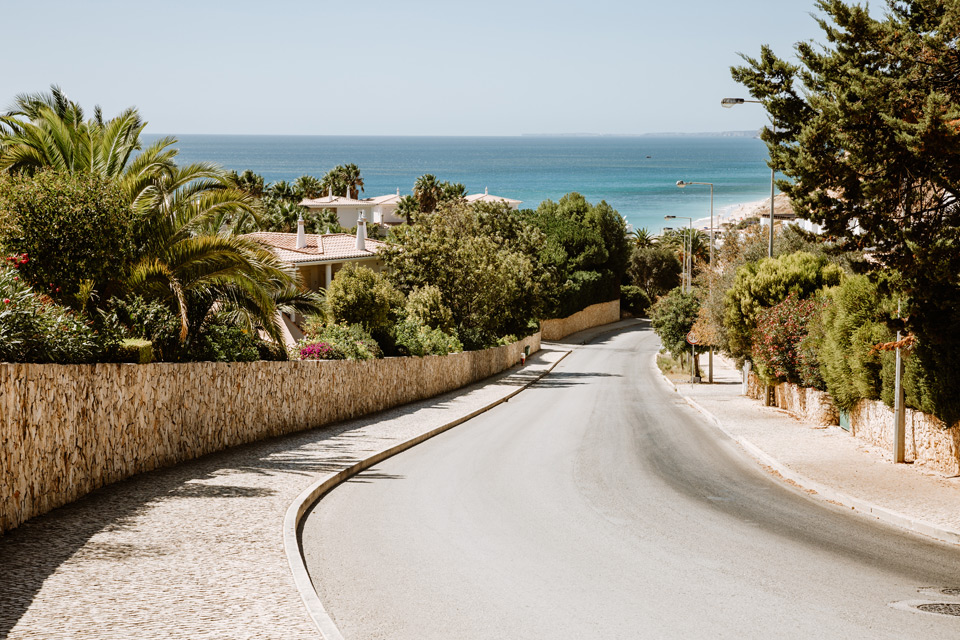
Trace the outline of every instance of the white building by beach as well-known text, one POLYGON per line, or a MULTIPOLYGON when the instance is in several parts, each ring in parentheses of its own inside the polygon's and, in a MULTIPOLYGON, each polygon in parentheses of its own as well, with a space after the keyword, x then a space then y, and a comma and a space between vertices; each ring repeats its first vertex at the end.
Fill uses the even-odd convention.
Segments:
MULTIPOLYGON (((396 214, 401 197, 399 187, 396 193, 375 197, 356 199, 329 194, 322 197, 304 200, 299 204, 309 210, 318 211, 329 209, 335 212, 341 227, 349 229, 353 227, 361 212, 368 214, 368 221, 377 224, 392 226, 402 224, 406 219, 396 214)), ((489 194, 486 188, 483 194, 470 194, 464 198, 467 203, 502 203, 514 210, 518 209, 522 201, 489 194)))
POLYGON ((349 229, 355 225, 361 211, 369 214, 368 221, 388 226, 398 225, 404 222, 404 218, 395 215, 401 198, 398 188, 396 194, 391 194, 370 198, 354 199, 342 196, 336 196, 331 193, 323 197, 311 199, 305 199, 299 204, 309 210, 318 211, 329 209, 335 212, 341 227, 349 229))
POLYGON ((469 203, 476 203, 480 202, 487 203, 502 203, 508 205, 510 209, 517 210, 522 201, 489 194, 486 187, 483 194, 471 194, 464 197, 465 201, 469 203))

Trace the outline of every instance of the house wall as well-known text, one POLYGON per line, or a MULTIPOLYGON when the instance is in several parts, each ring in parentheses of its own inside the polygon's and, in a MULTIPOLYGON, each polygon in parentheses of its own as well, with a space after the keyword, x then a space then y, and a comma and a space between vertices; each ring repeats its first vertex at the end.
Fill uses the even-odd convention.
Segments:
POLYGON ((508 369, 518 363, 523 347, 539 350, 541 337, 537 334, 513 344, 481 351, 435 356, 358 361, 307 361, 301 362, 106 364, 88 365, 0 364, 0 533, 110 483, 145 472, 260 439, 316 428, 444 393, 508 369))

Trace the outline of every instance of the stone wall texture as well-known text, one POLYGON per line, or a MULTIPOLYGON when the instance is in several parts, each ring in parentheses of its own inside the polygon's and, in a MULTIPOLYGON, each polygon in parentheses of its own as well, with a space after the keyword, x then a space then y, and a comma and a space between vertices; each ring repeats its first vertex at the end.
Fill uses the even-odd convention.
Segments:
POLYGON ((562 319, 552 319, 542 321, 540 326, 542 339, 546 341, 553 341, 560 340, 572 334, 582 330, 615 322, 620 321, 620 300, 615 300, 590 306, 577 313, 562 319))
MULTIPOLYGON (((960 475, 960 424, 946 429, 943 422, 931 415, 919 411, 905 409, 905 459, 917 465, 947 476, 960 475)), ((857 437, 890 452, 893 452, 894 426, 894 411, 881 402, 873 400, 861 400, 850 412, 851 433, 857 437)))
POLYGON ((494 375, 517 364, 526 345, 532 353, 540 349, 539 333, 515 343, 482 351, 446 355, 359 361, 326 361, 227 363, 54 365, 46 364, 0 364, 0 533, 101 487, 136 474, 265 438, 315 428, 441 394, 494 375))
MULTIPOLYGON (((774 386, 775 406, 787 411, 799 419, 819 425, 838 425, 838 413, 830 395, 826 392, 785 382, 774 386)), ((766 401, 766 387, 755 374, 751 373, 748 382, 748 396, 762 401, 766 401)))
MULTIPOLYGON (((905 409, 905 458, 915 464, 947 476, 960 475, 960 424, 945 429, 944 423, 933 416, 919 411, 905 409)), ((821 425, 835 425, 839 423, 839 414, 828 393, 809 388, 801 387, 790 383, 781 383, 775 387, 776 406, 785 409, 798 418, 821 425)), ((855 437, 889 452, 893 451, 894 425, 894 412, 879 400, 861 400, 850 412, 851 433, 855 437)), ((752 373, 748 382, 748 396, 763 401, 765 397, 765 385, 752 373)))

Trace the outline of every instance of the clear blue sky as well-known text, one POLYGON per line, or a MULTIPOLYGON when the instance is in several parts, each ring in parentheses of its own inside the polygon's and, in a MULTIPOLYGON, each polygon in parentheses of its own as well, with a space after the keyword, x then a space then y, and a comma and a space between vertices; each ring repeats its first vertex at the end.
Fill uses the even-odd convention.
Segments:
POLYGON ((0 76, 0 107, 6 108, 17 93, 41 91, 56 83, 88 110, 100 103, 108 116, 136 104, 153 133, 211 133, 356 135, 516 135, 526 133, 624 133, 722 131, 761 128, 766 119, 759 105, 721 109, 720 98, 745 94, 730 78, 729 67, 739 62, 737 51, 755 56, 764 42, 782 56, 792 55, 795 41, 822 38, 811 15, 814 0, 660 1, 640 0, 492 0, 472 2, 418 0, 206 1, 32 0, 2 3, 4 49, 11 58, 0 76))

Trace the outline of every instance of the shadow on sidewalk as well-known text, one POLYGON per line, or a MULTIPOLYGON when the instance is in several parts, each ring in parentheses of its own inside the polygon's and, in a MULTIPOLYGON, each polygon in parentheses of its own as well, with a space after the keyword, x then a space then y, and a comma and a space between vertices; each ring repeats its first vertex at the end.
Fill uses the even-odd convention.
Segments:
MULTIPOLYGON (((103 487, 74 502, 32 519, 0 536, 0 638, 5 638, 27 611, 47 580, 64 563, 72 558, 78 563, 156 556, 165 552, 151 545, 93 541, 99 533, 135 529, 156 505, 172 500, 245 499, 267 498, 276 493, 273 489, 238 485, 229 481, 231 476, 242 474, 292 474, 304 477, 290 500, 317 475, 335 472, 357 463, 355 443, 363 427, 415 411, 446 409, 461 395, 490 384, 520 388, 536 379, 540 372, 521 370, 515 367, 491 378, 439 396, 348 421, 239 446, 169 467, 138 475, 103 487)), ((394 477, 368 471, 359 475, 355 481, 366 482, 394 477)), ((96 588, 95 584, 77 584, 78 589, 96 588)), ((204 506, 198 505, 195 513, 202 513, 204 506)), ((183 522, 183 529, 190 528, 190 522, 183 522)))

